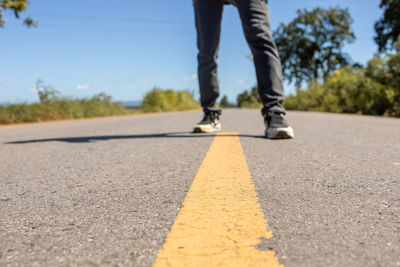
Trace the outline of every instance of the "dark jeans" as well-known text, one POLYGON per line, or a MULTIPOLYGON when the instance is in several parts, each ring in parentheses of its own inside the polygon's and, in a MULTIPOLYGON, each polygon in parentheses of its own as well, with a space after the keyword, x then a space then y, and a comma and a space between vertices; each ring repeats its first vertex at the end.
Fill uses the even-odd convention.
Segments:
MULTIPOLYGON (((266 0, 234 0, 239 12, 245 36, 253 55, 256 71, 259 95, 263 103, 262 113, 271 112, 285 113, 285 109, 281 105, 283 101, 284 97, 281 66, 278 52, 270 33, 270 27, 269 8, 266 0)), ((206 111, 215 109, 216 101, 219 95, 219 87, 217 73, 217 63, 220 35, 221 22, 224 0, 194 0, 198 47, 199 51, 198 56, 198 73, 202 107, 206 111)))

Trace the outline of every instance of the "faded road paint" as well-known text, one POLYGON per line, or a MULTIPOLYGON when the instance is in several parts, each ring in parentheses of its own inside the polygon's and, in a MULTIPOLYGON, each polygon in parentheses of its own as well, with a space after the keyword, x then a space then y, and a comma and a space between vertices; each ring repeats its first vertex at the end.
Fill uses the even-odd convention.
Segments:
POLYGON ((272 232, 267 230, 267 223, 257 199, 257 195, 255 189, 237 133, 220 133, 215 138, 192 184, 162 249, 159 253, 154 264, 155 267, 165 266, 282 266, 273 251, 261 251, 256 248, 258 244, 267 238, 272 238, 272 232))

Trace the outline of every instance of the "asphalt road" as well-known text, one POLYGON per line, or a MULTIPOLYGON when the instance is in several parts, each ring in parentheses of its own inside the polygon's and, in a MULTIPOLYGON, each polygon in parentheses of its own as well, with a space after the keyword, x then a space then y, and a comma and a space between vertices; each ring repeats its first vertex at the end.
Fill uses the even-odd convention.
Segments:
MULTIPOLYGON (((214 136, 190 134, 193 124, 201 119, 200 111, 144 115, 102 119, 50 123, 0 128, 0 266, 151 266, 161 248, 214 136)), ((269 140, 262 138, 264 130, 259 110, 225 110, 221 119, 224 132, 238 132, 258 196, 259 203, 274 237, 263 241, 259 249, 275 251, 280 263, 286 266, 400 266, 400 120, 365 116, 315 113, 290 112, 287 117, 295 131, 296 138, 292 140, 269 140)))

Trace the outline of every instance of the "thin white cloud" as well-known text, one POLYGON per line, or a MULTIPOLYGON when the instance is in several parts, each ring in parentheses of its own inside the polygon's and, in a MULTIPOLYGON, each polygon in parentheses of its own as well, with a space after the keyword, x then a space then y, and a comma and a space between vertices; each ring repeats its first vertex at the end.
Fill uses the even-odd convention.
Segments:
POLYGON ((244 84, 244 80, 237 80, 237 84, 240 85, 244 84))
POLYGON ((148 78, 143 78, 141 81, 141 83, 146 84, 149 82, 148 78))
POLYGON ((196 79, 197 79, 197 75, 195 74, 190 75, 192 76, 185 76, 183 79, 186 81, 192 81, 196 79))
POLYGON ((4 81, 4 79, 0 78, 0 83, 1 85, 4 81))
POLYGON ((90 87, 90 85, 86 84, 79 84, 81 85, 77 85, 76 88, 80 91, 88 90, 90 87))

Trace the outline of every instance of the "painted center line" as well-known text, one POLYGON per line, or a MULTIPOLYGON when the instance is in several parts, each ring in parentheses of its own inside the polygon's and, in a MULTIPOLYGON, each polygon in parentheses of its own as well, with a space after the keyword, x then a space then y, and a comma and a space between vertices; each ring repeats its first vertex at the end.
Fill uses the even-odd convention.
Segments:
POLYGON ((237 133, 219 133, 214 139, 194 179, 178 215, 154 264, 155 267, 164 266, 199 266, 203 267, 214 266, 282 266, 279 262, 273 251, 263 251, 256 248, 264 238, 272 238, 272 232, 267 230, 267 222, 257 200, 257 196, 239 138, 237 133))

